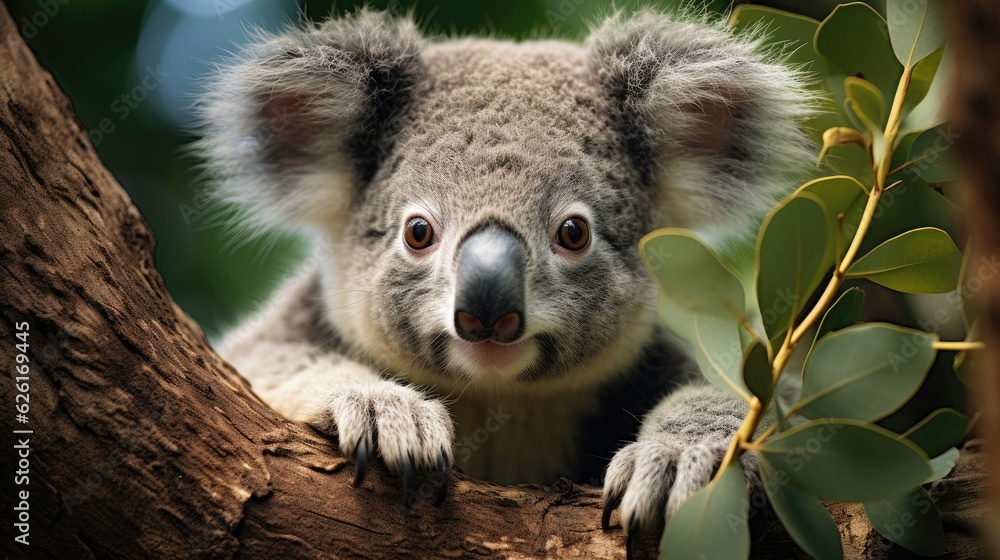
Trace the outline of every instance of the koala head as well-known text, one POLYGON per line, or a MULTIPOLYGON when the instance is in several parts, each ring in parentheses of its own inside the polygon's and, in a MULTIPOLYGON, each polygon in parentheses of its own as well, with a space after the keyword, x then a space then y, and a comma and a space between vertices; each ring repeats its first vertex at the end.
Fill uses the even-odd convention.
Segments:
POLYGON ((760 39, 735 37, 719 23, 681 20, 653 12, 607 19, 583 45, 558 41, 515 42, 479 39, 426 40, 409 20, 364 11, 308 29, 262 39, 221 70, 201 107, 205 134, 198 146, 220 177, 221 196, 246 206, 255 224, 311 228, 330 240, 330 258, 323 263, 326 315, 346 345, 372 365, 431 386, 486 389, 580 387, 600 381, 634 363, 655 330, 654 289, 639 259, 637 243, 644 234, 662 225, 746 230, 792 186, 784 174, 808 160, 807 142, 796 126, 809 109, 799 76, 760 51, 760 39))

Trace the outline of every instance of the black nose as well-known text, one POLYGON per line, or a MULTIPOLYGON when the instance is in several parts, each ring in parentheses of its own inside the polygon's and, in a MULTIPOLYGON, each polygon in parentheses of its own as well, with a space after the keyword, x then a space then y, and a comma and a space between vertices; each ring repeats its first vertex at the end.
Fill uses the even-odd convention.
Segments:
POLYGON ((501 342, 511 342, 519 338, 524 331, 524 281, 526 250, 523 242, 512 232, 502 226, 490 225, 470 235, 461 245, 458 257, 455 308, 455 327, 459 336, 466 341, 475 342, 490 340, 501 342))

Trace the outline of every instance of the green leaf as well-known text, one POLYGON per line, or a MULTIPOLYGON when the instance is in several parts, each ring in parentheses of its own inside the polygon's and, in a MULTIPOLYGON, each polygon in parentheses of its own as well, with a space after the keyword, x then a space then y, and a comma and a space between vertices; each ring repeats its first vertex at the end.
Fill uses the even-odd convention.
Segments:
POLYGON ((968 427, 969 417, 951 408, 942 408, 933 412, 922 421, 905 432, 903 436, 922 448, 932 457, 937 456, 960 443, 968 427))
POLYGON ((866 4, 855 2, 838 6, 820 25, 815 37, 815 49, 825 58, 841 70, 839 81, 845 76, 857 76, 872 82, 881 90, 887 101, 894 97, 903 69, 894 55, 888 40, 888 26, 880 14, 866 4))
POLYGON ((933 183, 941 183, 958 179, 959 175, 958 163, 955 157, 955 136, 951 131, 951 126, 948 122, 921 132, 912 143, 907 160, 906 167, 910 168, 919 176, 926 181, 933 183))
MULTIPOLYGON (((819 198, 829 212, 831 223, 834 223, 838 214, 850 215, 855 207, 859 206, 859 201, 862 210, 867 197, 867 189, 856 179, 849 176, 831 176, 817 179, 805 184, 797 191, 796 196, 800 193, 809 193, 819 198)), ((857 217, 860 218, 860 211, 857 217)))
POLYGON ((941 47, 928 56, 919 61, 913 69, 904 102, 903 113, 904 118, 924 99, 930 90, 944 55, 945 47, 941 47))
MULTIPOLYGON (((808 193, 822 200, 831 224, 836 224, 838 214, 844 214, 847 219, 855 212, 855 208, 859 206, 864 211, 864 204, 868 199, 867 192, 864 187, 856 178, 843 175, 837 175, 832 177, 823 177, 802 185, 795 194, 808 193)), ((859 210, 857 218, 862 218, 859 210)))
POLYGON ((943 45, 947 38, 947 31, 943 14, 943 3, 937 0, 887 0, 886 8, 889 34, 893 50, 897 59, 906 67, 911 67, 943 45))
POLYGON ((819 340, 826 334, 846 328, 858 322, 864 302, 864 292, 855 286, 844 292, 826 312, 817 331, 815 341, 819 340))
POLYGON ((763 324, 773 348, 780 345, 782 335, 803 308, 808 298, 816 288, 826 270, 824 266, 828 250, 828 229, 825 209, 820 199, 809 193, 801 193, 772 211, 765 220, 757 244, 757 267, 756 290, 763 324))
POLYGON ((893 183, 896 178, 895 175, 902 171, 906 170, 906 165, 911 147, 918 134, 911 134, 908 136, 897 136, 896 148, 894 150, 891 162, 889 167, 890 171, 888 177, 890 177, 889 184, 893 183))
POLYGON ((828 308, 821 321, 803 364, 803 371, 808 370, 808 365, 817 344, 826 334, 846 328, 858 322, 864 301, 864 292, 858 288, 852 287, 841 294, 835 302, 828 308))
POLYGON ((809 418, 848 418, 873 421, 883 417, 902 406, 919 389, 929 370, 936 353, 931 345, 938 337, 924 332, 882 323, 869 323, 842 329, 823 338, 815 345, 803 375, 804 379, 801 397, 792 409, 809 418))
POLYGON ((944 554, 946 545, 943 528, 940 517, 928 493, 922 488, 918 487, 909 493, 900 497, 864 503, 864 509, 873 527, 884 537, 917 554, 925 556, 938 556, 944 554))
POLYGON ((868 199, 865 189, 856 179, 846 176, 832 176, 814 180, 800 187, 795 196, 807 193, 819 198, 822 202, 827 215, 828 235, 828 247, 823 263, 824 270, 832 267, 850 244, 856 233, 868 199), (843 214, 843 223, 838 221, 843 214))
POLYGON ((751 399, 751 394, 743 379, 742 372, 742 346, 738 326, 733 320, 709 314, 702 314, 684 309, 678 300, 673 299, 661 292, 658 304, 659 314, 667 329, 683 341, 694 354, 700 370, 709 381, 721 388, 748 401, 751 399))
POLYGON ((948 234, 936 228, 918 228, 899 235, 883 243, 856 261, 848 270, 847 278, 865 278, 897 291, 913 293, 946 293, 956 289, 959 278, 962 256, 948 234))
POLYGON ((748 523, 749 503, 747 495, 745 477, 738 461, 729 465, 718 479, 713 481, 685 501, 669 520, 660 543, 660 558, 674 560, 695 560, 721 558, 732 559, 748 558, 750 549, 750 539, 748 523))
POLYGON ((846 419, 838 420, 815 420, 770 437, 757 448, 778 473, 784 472, 792 484, 812 496, 834 501, 851 502, 870 501, 897 496, 921 484, 931 473, 927 455, 917 446, 889 431, 874 425, 846 419))
POLYGON ((924 480, 924 484, 928 484, 948 476, 953 469, 960 455, 960 452, 957 448, 953 447, 943 453, 929 460, 928 463, 932 471, 928 478, 924 480))
POLYGON ((856 123, 868 131, 874 161, 880 160, 886 148, 883 130, 886 117, 886 102, 885 97, 877 87, 869 81, 853 76, 847 76, 845 80, 845 92, 847 100, 848 114, 852 114, 861 123, 856 123))
POLYGON ((724 266, 715 253, 689 231, 677 229, 662 229, 645 236, 640 242, 640 253, 646 265, 661 287, 659 305, 660 316, 667 328, 687 344, 694 354, 703 374, 716 385, 748 400, 752 397, 743 380, 743 355, 738 322, 744 308, 744 289, 734 273, 724 266))
POLYGON ((951 233, 957 230, 956 225, 962 217, 958 207, 946 198, 927 186, 925 182, 913 173, 900 173, 893 179, 901 179, 903 183, 883 193, 869 231, 865 238, 859 255, 863 255, 889 239, 919 228, 934 227, 951 233))
POLYGON ((885 97, 877 87, 869 81, 849 75, 845 80, 845 90, 851 108, 861 121, 862 125, 875 135, 881 132, 886 120, 885 97))
POLYGON ((768 356, 767 349, 761 343, 756 343, 749 351, 744 362, 743 373, 746 385, 754 395, 758 397, 766 407, 773 395, 772 368, 768 356))
MULTIPOLYGON (((902 138, 915 132, 920 132, 941 124, 946 120, 946 113, 944 103, 947 87, 951 80, 952 63, 950 47, 946 46, 943 50, 940 61, 935 70, 934 76, 930 83, 926 92, 917 104, 904 113, 898 137, 902 138)), ((916 73, 926 61, 932 58, 928 57, 919 63, 914 71, 916 73)))
POLYGON ((729 22, 738 33, 761 25, 766 28, 770 44, 783 44, 788 53, 787 63, 807 65, 809 71, 822 76, 826 74, 826 62, 816 52, 813 46, 813 40, 820 21, 805 16, 769 7, 750 4, 741 4, 734 8, 729 22))
POLYGON ((817 499, 799 490, 790 484, 786 475, 779 477, 772 466, 766 460, 760 462, 760 473, 762 482, 770 504, 793 540, 810 556, 818 560, 842 560, 843 553, 839 530, 829 513, 817 499))

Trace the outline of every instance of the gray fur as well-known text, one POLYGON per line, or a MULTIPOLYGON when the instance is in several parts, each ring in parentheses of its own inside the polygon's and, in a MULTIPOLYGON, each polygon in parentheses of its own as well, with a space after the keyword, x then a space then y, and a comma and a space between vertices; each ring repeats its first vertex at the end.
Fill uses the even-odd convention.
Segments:
MULTIPOLYGON (((649 530, 662 523, 665 515, 669 516, 689 497, 703 487, 713 476, 748 408, 744 401, 709 385, 691 384, 676 390, 647 415, 635 443, 628 445, 615 455, 608 469, 604 491, 606 500, 621 501, 619 516, 623 527, 649 530)), ((748 452, 741 457, 745 472, 756 473, 756 457, 748 452)))
MULTIPOLYGON (((594 31, 585 45, 556 41, 515 42, 488 39, 423 40, 411 22, 365 11, 306 30, 265 38, 222 70, 202 108, 205 135, 199 145, 220 177, 222 197, 246 205, 253 224, 307 228, 333 240, 329 254, 283 292, 253 326, 225 343, 223 351, 276 410, 339 435, 341 448, 349 454, 367 437, 395 473, 408 453, 427 470, 445 448, 471 474, 500 482, 550 482, 562 475, 587 480, 592 457, 608 460, 622 440, 634 438, 628 418, 642 415, 677 385, 690 382, 692 369, 657 324, 654 288, 635 250, 640 237, 658 226, 679 225, 747 231, 791 184, 781 174, 809 159, 797 122, 809 109, 798 76, 762 50, 759 38, 735 38, 722 24, 646 11, 629 18, 614 16, 594 31), (525 360, 500 367, 480 367, 457 352, 452 316, 456 251, 465 234, 490 221, 502 223, 527 243, 525 360), (568 256, 553 249, 554 230, 569 215, 589 219, 593 239, 586 251, 568 256), (402 245, 402 227, 413 213, 428 218, 438 238, 432 250, 416 255, 402 245)), ((622 516, 648 526, 706 483, 742 418, 744 403, 697 381, 670 394, 648 415, 636 442, 621 450, 609 467, 605 492, 622 498, 622 516)))
POLYGON ((693 227, 719 226, 730 229, 755 229, 760 217, 788 193, 788 179, 809 157, 809 144, 797 126, 812 110, 801 87, 801 76, 779 63, 780 53, 767 54, 761 35, 734 37, 730 31, 701 18, 677 21, 648 10, 630 18, 611 17, 588 38, 596 74, 636 129, 627 131, 645 138, 653 165, 653 181, 660 189, 662 220, 670 225, 693 227))

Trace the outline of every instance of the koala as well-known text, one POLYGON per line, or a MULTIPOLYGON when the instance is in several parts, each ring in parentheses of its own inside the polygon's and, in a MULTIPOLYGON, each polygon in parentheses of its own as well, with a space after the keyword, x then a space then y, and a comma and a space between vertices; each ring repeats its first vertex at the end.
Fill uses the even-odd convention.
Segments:
MULTIPOLYGON (((799 124, 810 110, 801 72, 788 68, 757 34, 742 37, 708 17, 672 15, 650 10, 608 16, 582 43, 557 40, 510 41, 493 38, 427 38, 410 19, 367 10, 260 39, 219 68, 200 106, 202 139, 195 145, 218 180, 218 195, 242 208, 240 227, 305 231, 326 242, 324 249, 244 330, 222 343, 221 353, 250 380, 255 391, 278 412, 335 436, 340 449, 354 464, 356 486, 374 462, 401 478, 406 507, 414 506, 418 477, 436 482, 435 505, 444 500, 450 468, 496 483, 551 483, 560 477, 604 485, 604 527, 616 509, 631 547, 711 479, 746 412, 747 403, 705 382, 687 352, 662 328, 656 313, 657 288, 642 264, 636 245, 643 235, 663 225, 745 235, 793 184, 786 178, 813 157, 799 124)), ((742 456, 748 479, 756 479, 756 459, 751 452, 742 456)))

